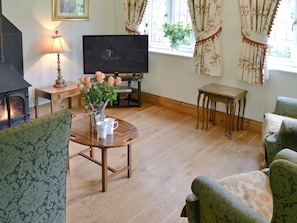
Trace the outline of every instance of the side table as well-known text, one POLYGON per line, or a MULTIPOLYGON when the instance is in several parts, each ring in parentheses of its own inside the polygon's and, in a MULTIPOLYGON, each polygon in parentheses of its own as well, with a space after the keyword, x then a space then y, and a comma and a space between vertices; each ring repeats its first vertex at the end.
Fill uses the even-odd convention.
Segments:
POLYGON ((69 99, 69 106, 71 109, 72 103, 71 98, 76 96, 79 95, 80 91, 78 87, 77 88, 78 83, 72 81, 68 81, 66 82, 67 86, 60 88, 55 87, 52 85, 39 88, 35 88, 35 118, 39 117, 39 106, 38 101, 39 97, 47 99, 51 101, 51 114, 53 114, 54 110, 54 102, 60 100, 69 99))
POLYGON ((214 124, 215 120, 216 102, 226 103, 226 131, 225 135, 231 139, 232 138, 231 133, 233 129, 234 120, 235 116, 235 111, 236 103, 237 101, 239 105, 238 109, 237 122, 237 129, 243 129, 243 119, 245 110, 246 102, 246 95, 247 91, 245 90, 217 84, 210 84, 205 86, 198 89, 197 108, 197 129, 199 126, 199 104, 201 96, 203 94, 202 111, 202 129, 204 129, 205 116, 204 111, 206 106, 206 125, 205 129, 209 128, 208 127, 208 117, 209 103, 211 103, 210 118, 214 124), (243 100, 243 106, 241 110, 241 103, 243 100), (239 126, 240 118, 241 118, 240 128, 239 126))
POLYGON ((81 156, 93 162, 102 167, 102 190, 103 192, 107 191, 108 181, 112 178, 127 170, 128 178, 132 177, 132 144, 138 137, 138 130, 135 126, 130 123, 120 119, 117 119, 119 126, 114 132, 114 134, 108 136, 104 139, 99 139, 91 133, 90 128, 90 118, 89 114, 85 113, 78 114, 73 115, 71 130, 71 135, 70 140, 76 143, 83 145, 88 146, 88 148, 81 151, 68 157, 68 170, 69 168, 69 160, 77 156, 81 156), (107 154, 108 150, 118 148, 120 147, 127 147, 127 165, 121 168, 117 169, 109 166, 107 160, 107 154), (94 158, 94 149, 101 149, 101 161, 94 158), (108 171, 113 172, 108 175, 108 171), (85 154, 87 153, 91 155, 85 154))

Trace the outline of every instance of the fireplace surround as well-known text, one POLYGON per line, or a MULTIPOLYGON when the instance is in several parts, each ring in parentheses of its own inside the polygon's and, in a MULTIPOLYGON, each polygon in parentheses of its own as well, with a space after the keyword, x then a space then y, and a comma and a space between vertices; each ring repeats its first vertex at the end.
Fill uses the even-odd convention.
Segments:
POLYGON ((0 0, 0 80, 0 130, 7 128, 26 122, 30 120, 29 101, 28 89, 31 85, 26 81, 24 80, 23 61, 22 32, 11 23, 2 13, 2 1, 0 0))

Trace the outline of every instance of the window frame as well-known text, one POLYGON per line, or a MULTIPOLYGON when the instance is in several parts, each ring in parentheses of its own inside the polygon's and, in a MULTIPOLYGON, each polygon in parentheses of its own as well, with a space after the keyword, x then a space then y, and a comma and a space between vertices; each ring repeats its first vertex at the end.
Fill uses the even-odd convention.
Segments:
MULTIPOLYGON (((172 54, 177 54, 187 56, 193 56, 195 41, 194 33, 193 30, 190 37, 191 43, 189 46, 185 45, 180 45, 179 49, 175 51, 171 50, 168 37, 164 37, 164 34, 161 26, 160 25, 157 27, 158 31, 158 37, 160 41, 154 40, 155 37, 152 35, 150 31, 155 30, 152 32, 155 32, 156 27, 153 28, 153 19, 151 18, 154 13, 153 8, 154 0, 150 0, 147 4, 147 8, 140 26, 140 30, 144 30, 143 33, 149 33, 149 45, 150 51, 155 52, 160 52, 172 54)), ((187 21, 191 26, 191 19, 189 11, 188 4, 187 0, 163 0, 163 3, 166 5, 165 8, 166 11, 163 16, 162 25, 167 22, 168 23, 172 23, 180 21, 175 18, 178 17, 185 16, 174 12, 175 9, 174 6, 176 2, 185 1, 188 11, 188 17, 187 21)), ((160 21, 160 16, 159 19, 160 21)))
MULTIPOLYGON (((267 54, 266 63, 267 61, 267 66, 269 70, 282 71, 292 73, 297 73, 297 23, 293 23, 295 24, 288 24, 286 25, 291 25, 292 29, 292 48, 290 49, 291 53, 291 57, 287 59, 285 58, 274 56, 269 56, 267 52, 267 54)), ((295 0, 295 5, 294 14, 295 22, 297 22, 297 0, 295 0)), ((273 25, 272 27, 272 31, 270 37, 270 38, 270 40, 273 33, 275 31, 273 25)), ((284 5, 286 1, 284 0, 280 3, 279 9, 282 5, 282 2, 284 5)), ((281 16, 277 12, 275 20, 276 18, 277 20, 277 16, 281 16)), ((270 41, 269 39, 268 41, 268 45, 270 41)), ((289 34, 288 31, 287 34, 289 34)))

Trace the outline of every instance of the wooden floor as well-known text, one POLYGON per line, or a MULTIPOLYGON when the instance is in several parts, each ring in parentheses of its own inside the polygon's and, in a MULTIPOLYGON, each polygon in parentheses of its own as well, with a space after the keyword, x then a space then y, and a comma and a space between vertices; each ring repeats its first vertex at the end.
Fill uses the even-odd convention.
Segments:
MULTIPOLYGON (((139 129, 140 136, 133 146, 133 165, 132 178, 128 179, 126 172, 112 179, 108 185, 108 191, 103 193, 101 189, 101 167, 81 157, 76 157, 70 160, 70 168, 67 179, 67 223, 160 223, 164 222, 173 223, 178 222, 185 223, 188 219, 179 217, 181 210, 185 203, 185 197, 189 194, 192 180, 199 175, 207 175, 217 179, 237 173, 259 169, 258 158, 261 142, 261 134, 246 130, 233 132, 233 139, 231 140, 224 136, 225 127, 223 123, 212 126, 207 130, 196 129, 196 117, 191 115, 144 103, 141 108, 117 108, 107 109, 107 114, 112 115, 132 123, 139 129)), ((108 160, 111 166, 116 168, 126 164, 126 147, 108 150, 108 160)), ((70 154, 86 147, 70 142, 70 154)), ((100 149, 96 153, 96 158, 100 160, 100 149)))

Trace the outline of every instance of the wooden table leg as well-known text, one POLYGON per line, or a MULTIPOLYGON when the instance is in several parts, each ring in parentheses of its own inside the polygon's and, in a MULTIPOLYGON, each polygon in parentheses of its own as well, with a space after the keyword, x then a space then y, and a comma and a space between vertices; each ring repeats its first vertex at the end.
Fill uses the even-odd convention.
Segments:
POLYGON ((102 153, 101 151, 102 157, 102 191, 105 192, 107 191, 108 180, 107 171, 107 149, 103 149, 105 148, 101 149, 102 153))
POLYGON ((198 93, 197 102, 197 122, 196 129, 198 129, 199 125, 199 120, 200 122, 199 117, 199 107, 201 95, 201 94, 200 90, 198 93))
POLYGON ((246 102, 246 96, 244 96, 243 101, 243 110, 241 120, 241 130, 243 130, 243 122, 245 110, 246 102))
MULTIPOLYGON (((208 128, 209 116, 209 104, 211 100, 208 96, 206 106, 206 125, 205 130, 209 129, 208 128)), ((211 113, 211 110, 210 111, 211 113)))
POLYGON ((240 115, 241 111, 241 98, 238 102, 238 109, 237 122, 237 130, 239 130, 240 115))
POLYGON ((204 129, 205 115, 204 116, 205 110, 205 102, 206 98, 207 98, 209 97, 205 94, 203 95, 202 110, 202 128, 200 129, 204 129))
POLYGON ((127 152, 128 164, 127 162, 128 168, 128 178, 132 177, 132 144, 128 144, 130 145, 127 145, 127 152))
POLYGON ((228 134, 228 130, 229 116, 230 104, 228 99, 226 102, 226 121, 225 134, 227 135, 228 134))
POLYGON ((230 115, 229 124, 228 135, 227 135, 229 139, 232 139, 232 132, 234 119, 235 111, 235 104, 234 100, 231 100, 230 105, 230 115))

